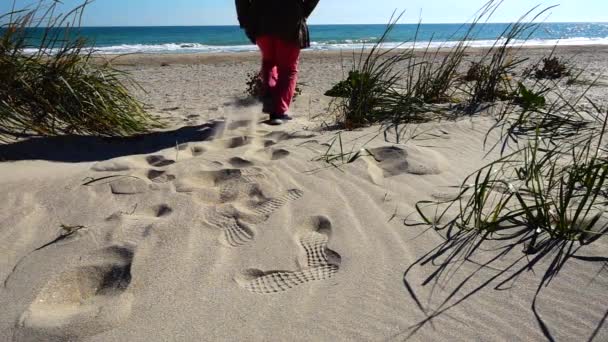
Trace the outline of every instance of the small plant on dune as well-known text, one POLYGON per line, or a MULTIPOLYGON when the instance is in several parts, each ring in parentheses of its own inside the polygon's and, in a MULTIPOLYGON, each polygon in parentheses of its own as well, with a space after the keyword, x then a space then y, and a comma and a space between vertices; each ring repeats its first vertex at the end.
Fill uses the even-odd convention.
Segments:
POLYGON ((263 94, 264 87, 262 78, 259 72, 248 72, 246 79, 246 87, 245 94, 252 98, 259 99, 263 98, 264 92, 263 94))
POLYGON ((469 82, 478 82, 486 78, 488 78, 490 73, 489 66, 485 65, 480 62, 472 62, 466 74, 463 78, 464 81, 469 82))
MULTIPOLYGON (((249 72, 246 77, 246 87, 245 94, 249 97, 258 100, 263 101, 265 96, 265 88, 263 80, 261 74, 257 71, 249 72)), ((296 101, 298 97, 302 95, 302 90, 299 84, 296 87, 295 92, 293 97, 293 101, 296 101)))
POLYGON ((130 95, 124 83, 131 81, 126 73, 116 70, 108 63, 94 63, 93 50, 86 47, 87 43, 76 31, 81 15, 89 1, 64 15, 54 16, 58 2, 52 2, 45 7, 43 1, 36 9, 11 12, 0 17, 0 22, 5 22, 0 29, 0 124, 4 136, 18 132, 46 135, 65 134, 95 134, 107 136, 122 136, 145 131, 149 128, 158 125, 143 108, 142 104, 130 95), (25 49, 34 49, 31 53, 25 49))
POLYGON ((519 82, 516 92, 513 96, 514 98, 514 102, 518 104, 522 107, 524 111, 536 110, 541 108, 546 105, 546 98, 540 92, 536 92, 527 88, 522 82, 519 82))
POLYGON ((566 62, 556 57, 547 57, 542 60, 542 67, 538 66, 534 67, 534 76, 539 79, 560 79, 567 76, 570 76, 570 72, 566 62))
POLYGON ((366 73, 365 74, 358 70, 353 70, 349 72, 347 79, 339 82, 335 85, 329 90, 325 92, 325 96, 340 98, 348 98, 357 88, 362 87, 364 83, 369 81, 370 75, 366 73))

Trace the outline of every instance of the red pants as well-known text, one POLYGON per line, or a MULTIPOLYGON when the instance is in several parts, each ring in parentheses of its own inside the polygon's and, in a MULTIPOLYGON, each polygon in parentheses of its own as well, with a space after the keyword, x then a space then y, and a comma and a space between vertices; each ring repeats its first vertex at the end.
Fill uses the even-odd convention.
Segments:
POLYGON ((257 38, 256 42, 260 49, 262 54, 262 68, 261 73, 264 84, 272 96, 274 115, 281 115, 287 113, 295 92, 297 80, 300 48, 298 43, 287 42, 278 38, 270 36, 263 36, 257 38))

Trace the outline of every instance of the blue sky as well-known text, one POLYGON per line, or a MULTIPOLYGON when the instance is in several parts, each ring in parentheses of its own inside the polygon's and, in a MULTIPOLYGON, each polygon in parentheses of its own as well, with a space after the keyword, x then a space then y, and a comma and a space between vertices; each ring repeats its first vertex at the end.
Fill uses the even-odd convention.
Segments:
MULTIPOLYGON (((236 24, 233 0, 97 0, 89 6, 84 18, 84 26, 153 26, 176 25, 231 25, 236 24)), ((320 0, 320 4, 310 20, 310 24, 354 24, 385 23, 394 9, 407 10, 403 22, 416 22, 421 11, 424 23, 436 23, 465 22, 486 0, 320 0)), ((560 0, 539 2, 535 0, 505 0, 501 10, 492 18, 493 22, 509 22, 514 20, 525 11, 538 4, 547 5, 561 4, 558 8, 553 9, 548 21, 565 22, 579 22, 594 21, 608 22, 608 0, 560 0)), ((12 0, 0 0, 0 12, 5 13, 10 9, 12 0)), ((63 0, 66 8, 76 5, 83 0, 63 0)), ((35 3, 35 0, 17 0, 18 6, 35 3)))

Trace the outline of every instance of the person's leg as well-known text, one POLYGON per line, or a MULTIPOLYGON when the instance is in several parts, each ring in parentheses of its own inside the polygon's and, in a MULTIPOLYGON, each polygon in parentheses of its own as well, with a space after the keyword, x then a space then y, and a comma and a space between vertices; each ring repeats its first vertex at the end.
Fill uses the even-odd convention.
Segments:
POLYGON ((278 82, 278 71, 276 66, 276 62, 275 61, 275 65, 271 70, 269 75, 269 79, 268 84, 273 90, 275 88, 278 82))
POLYGON ((276 103, 277 95, 276 86, 278 82, 278 71, 275 62, 275 65, 268 74, 268 80, 265 84, 264 94, 262 99, 263 105, 262 113, 271 114, 274 112, 274 104, 276 103))
POLYGON ((278 72, 278 82, 276 86, 276 91, 275 114, 280 116, 286 114, 289 109, 291 103, 295 92, 298 73, 298 67, 300 52, 300 46, 296 43, 286 42, 281 40, 277 40, 276 45, 276 61, 278 72))
POLYGON ((278 78, 276 65, 276 55, 275 38, 268 36, 257 37, 256 42, 262 54, 262 65, 260 73, 262 80, 264 89, 263 90, 263 97, 267 92, 269 95, 274 93, 278 78))

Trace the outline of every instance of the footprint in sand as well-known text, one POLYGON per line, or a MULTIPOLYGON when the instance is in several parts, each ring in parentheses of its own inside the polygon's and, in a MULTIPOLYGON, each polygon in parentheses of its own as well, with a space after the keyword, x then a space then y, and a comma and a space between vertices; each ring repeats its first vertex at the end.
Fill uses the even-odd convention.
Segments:
MULTIPOLYGON (((248 204, 238 208, 232 204, 218 205, 211 208, 205 215, 207 224, 221 231, 220 242, 225 245, 232 247, 242 246, 252 240, 255 235, 255 226, 268 220, 273 213, 292 201, 299 199, 303 196, 303 191, 296 189, 290 189, 282 196, 275 198, 264 199, 254 204, 248 204)), ((255 196, 262 196, 260 193, 255 196)))
POLYGON ((307 223, 300 226, 297 230, 296 238, 301 248, 299 259, 300 268, 295 271, 263 271, 255 269, 250 269, 235 277, 236 284, 249 291, 261 294, 270 294, 282 292, 310 282, 321 281, 331 278, 338 272, 341 262, 341 256, 337 253, 328 248, 328 244, 332 227, 330 220, 321 216, 311 218, 307 223))
POLYGON ((228 130, 236 130, 240 128, 244 128, 249 127, 251 126, 252 122, 251 120, 237 120, 229 123, 227 127, 228 130))
POLYGON ((388 146, 384 147, 374 148, 369 150, 372 155, 364 158, 368 164, 368 171, 373 181, 377 184, 381 184, 383 178, 393 177, 402 174, 425 175, 434 175, 442 173, 445 167, 445 163, 443 159, 433 151, 420 148, 413 148, 406 150, 396 146, 388 146))
POLYGON ((273 146, 277 144, 275 141, 271 140, 267 140, 269 139, 263 141, 263 145, 265 148, 273 146))
POLYGON ((105 237, 107 241, 122 241, 134 246, 138 245, 150 237, 154 231, 164 226, 162 222, 170 217, 174 213, 174 209, 167 204, 163 203, 149 207, 140 209, 137 206, 126 211, 118 211, 106 218, 106 222, 110 222, 114 227, 105 237))
POLYGON ((275 131, 267 134, 263 136, 264 138, 274 140, 272 141, 278 142, 287 140, 298 139, 309 139, 315 137, 316 135, 314 134, 302 132, 289 133, 281 131, 275 131))
POLYGON ((118 220, 122 219, 145 220, 153 220, 161 218, 165 218, 171 215, 174 211, 172 207, 164 203, 141 210, 135 206, 131 212, 127 212, 121 211, 115 213, 106 218, 106 221, 118 220))
POLYGON ((146 157, 146 159, 147 163, 151 166, 158 167, 163 167, 171 165, 175 163, 175 161, 173 160, 168 159, 161 155, 153 155, 146 157))
POLYGON ((290 152, 284 149, 272 149, 270 155, 270 159, 273 160, 278 160, 283 159, 289 156, 290 154, 290 152))
POLYGON ((176 179, 176 176, 168 173, 165 171, 151 169, 147 171, 147 176, 149 180, 155 183, 167 183, 172 181, 176 179))
POLYGON ((262 151, 263 156, 273 161, 284 159, 290 155, 290 152, 284 149, 274 148, 268 148, 262 151))
POLYGON ((236 168, 245 168, 252 167, 254 164, 251 162, 245 159, 239 157, 235 157, 230 159, 229 159, 228 163, 232 166, 236 168))
POLYGON ((99 172, 118 172, 127 171, 136 167, 128 161, 124 160, 111 160, 109 161, 99 162, 95 164, 91 167, 91 170, 99 172))
POLYGON ((51 279, 42 289, 26 311, 22 314, 17 325, 18 340, 76 340, 104 332, 112 329, 124 322, 130 315, 133 298, 127 291, 131 283, 132 277, 131 270, 134 254, 132 248, 121 246, 112 246, 85 256, 78 267, 63 272, 51 279))
POLYGON ((274 161, 280 160, 285 158, 289 156, 290 154, 289 150, 279 148, 275 148, 269 147, 274 145, 274 143, 268 146, 265 146, 265 148, 258 151, 255 153, 261 158, 259 159, 264 159, 274 161))
POLYGON ((190 150, 192 154, 193 157, 196 157, 201 155, 205 153, 207 151, 201 146, 192 146, 190 150))
POLYGON ((147 182, 142 179, 132 176, 125 176, 111 182, 110 185, 111 192, 116 195, 129 195, 145 193, 149 190, 149 186, 147 182))
POLYGON ((265 200, 264 192, 262 189, 262 184, 267 178, 258 168, 246 168, 238 170, 240 173, 240 177, 228 179, 218 184, 220 203, 236 202, 240 200, 249 201, 253 200, 254 201, 265 200))
POLYGON ((173 213, 173 209, 168 205, 163 203, 152 207, 144 212, 143 214, 149 216, 160 218, 166 217, 172 214, 173 213))
POLYGON ((232 149, 244 146, 251 144, 254 140, 250 137, 246 136, 242 136, 238 137, 234 137, 229 139, 225 141, 225 147, 229 149, 232 149))
POLYGON ((177 192, 184 193, 189 193, 201 190, 207 190, 211 188, 219 188, 220 197, 226 198, 226 202, 236 194, 243 192, 247 192, 253 184, 266 178, 259 168, 252 167, 243 169, 225 169, 214 171, 201 171, 195 172, 179 179, 174 183, 177 192))

